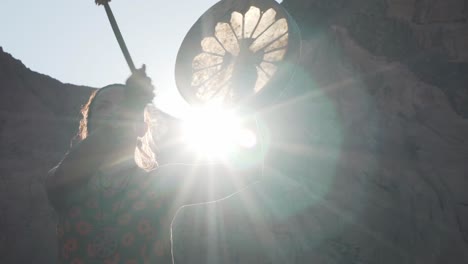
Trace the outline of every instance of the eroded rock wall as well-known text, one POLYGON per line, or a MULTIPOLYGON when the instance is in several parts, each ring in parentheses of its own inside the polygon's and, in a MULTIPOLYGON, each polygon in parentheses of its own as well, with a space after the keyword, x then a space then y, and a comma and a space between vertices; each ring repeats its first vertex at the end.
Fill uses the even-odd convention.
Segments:
POLYGON ((55 258, 55 223, 54 214, 48 203, 42 184, 43 178, 51 167, 59 161, 68 148, 72 136, 76 131, 76 123, 79 117, 79 108, 85 101, 92 89, 87 87, 64 84, 47 76, 32 71, 0 48, 0 202, 0 263, 30 263, 34 261, 41 263, 53 263, 55 258))
POLYGON ((350 1, 336 0, 327 1, 317 0, 308 1, 294 0, 287 0, 282 3, 297 19, 306 38, 332 25, 340 25, 348 29, 350 35, 359 45, 375 55, 383 56, 390 60, 396 60, 409 67, 420 79, 441 89, 445 92, 456 112, 466 118, 468 114, 468 91, 467 87, 468 79, 468 2, 464 0, 439 1, 435 0, 412 0, 408 1, 392 0, 354 0, 350 1))
POLYGON ((454 111, 445 93, 437 87, 423 81, 403 63, 373 54, 359 45, 344 27, 331 26, 320 34, 304 40, 302 60, 293 84, 278 104, 262 115, 261 120, 270 125, 271 139, 270 151, 274 153, 267 162, 263 182, 235 197, 204 207, 185 209, 184 217, 179 218, 181 228, 175 230, 182 238, 180 244, 187 244, 191 251, 178 251, 184 263, 194 262, 201 263, 217 255, 209 252, 214 246, 221 251, 224 263, 464 263, 468 261, 466 189, 468 185, 466 158, 468 153, 468 121, 454 111), (190 216, 204 214, 199 212, 220 214, 215 221, 207 216, 194 221, 190 216), (221 222, 217 227, 207 228, 205 223, 221 222), (182 226, 199 227, 197 232, 182 226))
POLYGON ((297 19, 304 34, 301 61, 291 86, 277 104, 266 111, 260 118, 270 125, 271 153, 263 182, 235 197, 205 207, 186 209, 178 231, 190 251, 179 250, 179 257, 186 262, 238 263, 468 263, 466 187, 468 183, 468 122, 466 118, 467 92, 468 87, 465 51, 455 51, 442 43, 451 41, 462 47, 466 34, 466 20, 462 19, 465 1, 434 2, 430 1, 289 1, 282 2, 297 19), (217 222, 209 217, 201 217, 195 224, 189 215, 204 215, 199 212, 219 212, 217 227, 207 228, 206 223, 217 222), (426 32, 456 30, 462 30, 448 38, 443 36, 426 38, 426 32), (183 225, 200 227, 198 232, 183 229, 183 225), (221 258, 212 252, 213 247, 224 253, 221 258))

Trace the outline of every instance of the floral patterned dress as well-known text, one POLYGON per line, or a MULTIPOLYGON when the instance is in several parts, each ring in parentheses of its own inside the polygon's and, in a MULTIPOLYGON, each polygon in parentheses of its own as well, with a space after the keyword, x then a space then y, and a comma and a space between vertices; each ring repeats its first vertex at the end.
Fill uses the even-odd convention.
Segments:
POLYGON ((101 173, 92 177, 89 182, 66 196, 67 208, 59 212, 59 222, 57 227, 59 263, 127 263, 171 263, 171 257, 169 235, 170 230, 161 230, 161 220, 169 210, 171 202, 167 195, 158 192, 155 184, 154 177, 137 168, 131 168, 105 175, 101 173))

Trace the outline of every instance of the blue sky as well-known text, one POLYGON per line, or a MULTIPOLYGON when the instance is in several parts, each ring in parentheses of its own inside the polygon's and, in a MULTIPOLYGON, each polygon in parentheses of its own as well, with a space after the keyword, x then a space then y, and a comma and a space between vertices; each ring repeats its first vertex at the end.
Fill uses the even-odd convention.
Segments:
MULTIPOLYGON (((29 69, 48 75, 65 83, 101 87, 111 83, 123 83, 129 74, 129 70, 114 36, 103 7, 96 6, 93 0, 27 0, 23 1, 11 0, 0 0, 0 45, 4 50, 23 62, 29 69)), ((218 1, 214 0, 180 1, 144 0, 112 0, 111 6, 137 68, 143 63, 147 64, 148 73, 159 90, 159 99, 157 103, 161 108, 176 107, 183 102, 177 92, 174 79, 174 65, 178 49, 185 35, 196 20, 210 7, 218 1)))
MULTIPOLYGON (((4 50, 23 62, 26 66, 35 71, 46 74, 63 82, 96 87, 101 87, 109 83, 124 82, 129 74, 129 69, 118 46, 103 8, 95 5, 93 0, 52 0, 34 1, 0 0, 0 45, 4 50)), ((111 6, 137 68, 143 63, 147 64, 148 73, 153 79, 155 85, 160 88, 160 97, 165 102, 177 100, 178 95, 176 91, 173 72, 176 55, 183 38, 195 21, 211 6, 217 2, 216 0, 182 1, 140 0, 112 0, 111 6)))

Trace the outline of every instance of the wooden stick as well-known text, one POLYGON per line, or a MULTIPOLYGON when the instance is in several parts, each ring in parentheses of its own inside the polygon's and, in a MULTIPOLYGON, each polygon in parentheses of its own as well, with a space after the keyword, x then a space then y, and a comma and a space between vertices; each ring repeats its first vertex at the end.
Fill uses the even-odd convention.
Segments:
POLYGON ((112 11, 108 3, 107 2, 103 4, 110 23, 112 27, 114 33, 121 49, 128 65, 132 73, 134 73, 136 69, 134 65, 133 61, 120 31, 112 11))

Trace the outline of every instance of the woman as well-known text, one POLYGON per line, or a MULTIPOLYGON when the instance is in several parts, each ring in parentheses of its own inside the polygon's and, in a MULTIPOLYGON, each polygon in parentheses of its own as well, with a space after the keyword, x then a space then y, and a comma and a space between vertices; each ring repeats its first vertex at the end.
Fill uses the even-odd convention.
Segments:
POLYGON ((144 67, 130 77, 125 85, 111 85, 103 88, 92 94, 87 104, 83 107, 79 133, 70 150, 59 164, 48 175, 46 185, 49 199, 59 216, 57 231, 59 246, 59 263, 171 263, 170 236, 170 224, 178 208, 183 204, 213 200, 226 196, 245 184, 250 175, 255 175, 256 171, 236 171, 237 180, 233 181, 228 177, 219 177, 233 172, 233 168, 219 165, 208 167, 191 163, 192 157, 186 155, 177 139, 179 122, 157 111, 143 113, 146 105, 153 99, 151 80, 146 76, 144 67))

